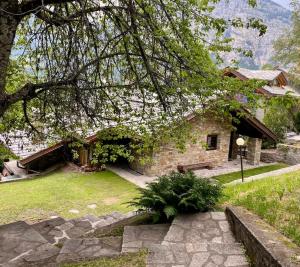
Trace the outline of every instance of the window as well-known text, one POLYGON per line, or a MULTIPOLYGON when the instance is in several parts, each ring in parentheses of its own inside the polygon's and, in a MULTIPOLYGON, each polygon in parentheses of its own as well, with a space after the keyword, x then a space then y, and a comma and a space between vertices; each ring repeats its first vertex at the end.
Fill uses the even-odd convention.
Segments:
POLYGON ((216 150, 218 147, 218 135, 208 135, 207 138, 207 150, 216 150))

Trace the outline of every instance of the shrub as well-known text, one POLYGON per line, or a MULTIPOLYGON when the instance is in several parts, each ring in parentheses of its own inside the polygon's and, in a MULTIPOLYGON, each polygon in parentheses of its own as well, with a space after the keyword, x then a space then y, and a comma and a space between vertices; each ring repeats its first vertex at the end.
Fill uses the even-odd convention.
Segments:
POLYGON ((222 187, 217 184, 213 184, 207 179, 201 179, 191 172, 184 174, 174 172, 169 175, 159 177, 156 181, 149 183, 145 189, 140 189, 141 195, 133 200, 130 204, 138 208, 142 211, 152 212, 154 221, 163 220, 167 219, 168 220, 172 218, 179 213, 187 213, 200 211, 203 212, 207 211, 213 208, 218 200, 222 195, 222 187))
POLYGON ((295 116, 294 117, 294 124, 295 128, 299 134, 300 132, 300 112, 297 112, 295 116))

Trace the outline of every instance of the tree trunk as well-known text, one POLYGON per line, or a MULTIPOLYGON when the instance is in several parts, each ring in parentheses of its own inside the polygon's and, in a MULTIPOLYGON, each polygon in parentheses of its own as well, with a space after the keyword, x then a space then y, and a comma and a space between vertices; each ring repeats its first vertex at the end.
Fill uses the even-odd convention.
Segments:
POLYGON ((21 16, 13 15, 19 13, 18 6, 18 0, 8 0, 4 1, 0 1, 0 117, 2 117, 4 113, 10 105, 7 94, 5 90, 7 71, 14 41, 16 32, 21 16))

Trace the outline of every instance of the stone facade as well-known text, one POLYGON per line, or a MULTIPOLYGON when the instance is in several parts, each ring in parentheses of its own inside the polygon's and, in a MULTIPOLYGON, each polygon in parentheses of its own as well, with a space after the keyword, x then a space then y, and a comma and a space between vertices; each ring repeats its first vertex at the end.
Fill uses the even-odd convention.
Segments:
POLYGON ((216 119, 208 118, 210 119, 203 119, 195 118, 190 121, 192 125, 191 131, 196 137, 196 143, 187 142, 185 152, 178 151, 174 144, 163 144, 158 152, 153 153, 152 159, 152 163, 147 165, 141 165, 137 157, 130 167, 143 174, 151 176, 167 174, 172 171, 176 171, 178 165, 184 165, 195 164, 203 162, 212 162, 213 167, 221 166, 224 163, 228 161, 228 157, 231 131, 232 131, 232 127, 230 123, 221 122, 216 119), (206 144, 207 144, 207 135, 217 135, 217 149, 213 150, 207 150, 206 144))
POLYGON ((252 165, 258 165, 260 162, 261 148, 262 144, 262 140, 257 138, 250 138, 250 136, 247 142, 247 162, 252 165))

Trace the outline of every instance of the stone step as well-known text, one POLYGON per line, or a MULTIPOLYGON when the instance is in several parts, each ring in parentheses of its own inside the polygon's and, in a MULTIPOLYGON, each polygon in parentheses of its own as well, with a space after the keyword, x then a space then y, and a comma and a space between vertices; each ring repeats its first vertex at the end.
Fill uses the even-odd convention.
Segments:
POLYGON ((202 243, 197 247, 196 247, 191 250, 191 247, 181 243, 173 243, 166 245, 153 245, 148 247, 149 253, 147 259, 147 267, 170 267, 174 266, 187 267, 218 267, 216 266, 225 267, 229 266, 236 267, 249 267, 249 263, 248 263, 243 251, 239 244, 226 244, 206 243, 202 243))
POLYGON ((126 214, 122 214, 117 212, 114 212, 108 215, 98 217, 94 215, 87 215, 79 218, 73 219, 66 221, 62 224, 55 226, 49 234, 51 235, 50 240, 55 244, 62 244, 67 240, 73 238, 81 238, 93 232, 98 229, 102 229, 106 227, 109 227, 120 222, 129 218, 135 216, 135 214, 131 212, 126 214))
POLYGON ((37 266, 46 267, 58 267, 56 260, 57 256, 59 255, 60 249, 54 245, 53 245, 49 243, 42 245, 35 249, 23 254, 18 257, 13 261, 11 261, 6 266, 6 264, 3 266, 8 267, 25 267, 23 266, 30 267, 39 267, 37 266))
POLYGON ((173 221, 169 229, 160 245, 150 245, 148 248, 150 253, 147 259, 147 267, 169 267, 173 266, 188 267, 207 267, 224 266, 244 267, 249 266, 242 245, 237 243, 231 231, 226 217, 224 212, 208 212, 206 213, 201 213, 181 215, 177 216, 173 221))
POLYGON ((81 238, 74 239, 70 239, 65 242, 56 260, 58 264, 59 263, 74 262, 82 260, 90 260, 95 259, 101 257, 115 257, 120 255, 122 242, 122 237, 104 237, 102 238, 87 238, 79 239, 81 238))
POLYGON ((52 219, 43 221, 35 224, 31 225, 31 227, 42 235, 49 243, 53 244, 57 243, 57 240, 54 238, 63 234, 57 227, 66 223, 66 222, 63 218, 59 217, 56 218, 52 219))
POLYGON ((171 242, 184 242, 221 243, 235 243, 236 241, 230 229, 230 227, 224 212, 207 212, 205 213, 199 213, 187 215, 180 215, 175 218, 172 223, 167 234, 164 239, 164 241, 171 242))
POLYGON ((146 248, 151 245, 156 244, 160 244, 163 240, 165 236, 169 229, 170 225, 168 224, 156 224, 154 225, 145 225, 129 226, 125 226, 124 228, 122 248, 122 253, 134 252, 138 252, 141 248, 146 248))
POLYGON ((12 264, 19 259, 29 254, 33 251, 38 250, 46 246, 50 245, 48 241, 38 232, 31 227, 31 226, 26 223, 22 221, 0 226, 0 266, 8 263, 12 264))

